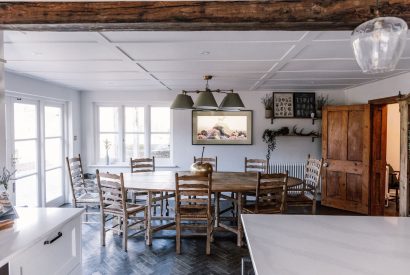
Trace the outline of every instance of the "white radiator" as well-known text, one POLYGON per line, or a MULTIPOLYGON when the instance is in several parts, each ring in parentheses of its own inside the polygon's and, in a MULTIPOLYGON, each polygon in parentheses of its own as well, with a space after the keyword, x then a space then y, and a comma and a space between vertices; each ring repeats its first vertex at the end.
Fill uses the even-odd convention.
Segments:
MULTIPOLYGON (((284 173, 288 170, 288 176, 293 177, 299 178, 300 179, 304 179, 304 172, 306 163, 299 163, 296 162, 292 163, 271 163, 269 166, 269 173, 284 173)), ((289 191, 288 189, 288 194, 293 194, 295 195, 300 193, 300 191, 289 191)), ((298 187, 293 187, 294 190, 301 189, 302 189, 302 186, 296 186, 298 187)))
POLYGON ((296 163, 271 163, 269 166, 269 173, 284 173, 288 170, 288 176, 304 179, 304 177, 305 163, 298 163, 294 162, 296 163))

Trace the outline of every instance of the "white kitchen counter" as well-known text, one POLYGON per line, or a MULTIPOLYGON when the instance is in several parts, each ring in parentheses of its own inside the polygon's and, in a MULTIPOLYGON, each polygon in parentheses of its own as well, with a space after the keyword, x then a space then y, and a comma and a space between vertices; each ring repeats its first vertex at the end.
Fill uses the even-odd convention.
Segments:
MULTIPOLYGON (((53 237, 64 225, 76 219, 80 220, 80 216, 84 210, 83 209, 67 208, 17 208, 19 218, 15 220, 14 227, 0 231, 0 267, 10 261, 11 261, 26 250, 38 243, 53 237)), ((73 236, 66 236, 71 238, 73 236)))
POLYGON ((360 275, 410 274, 410 218, 402 217, 380 217, 346 216, 276 215, 241 215, 255 273, 259 275, 285 275, 289 274, 318 275, 337 275, 341 274, 360 275))

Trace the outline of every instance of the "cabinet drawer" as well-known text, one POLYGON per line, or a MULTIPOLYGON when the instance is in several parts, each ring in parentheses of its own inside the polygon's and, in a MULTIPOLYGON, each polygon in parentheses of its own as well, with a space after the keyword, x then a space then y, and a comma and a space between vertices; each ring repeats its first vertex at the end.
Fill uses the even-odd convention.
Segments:
POLYGON ((46 236, 40 241, 14 257, 10 262, 10 275, 32 275, 42 274, 46 275, 57 274, 62 275, 68 273, 81 263, 81 221, 79 217, 63 225, 52 233, 46 236))

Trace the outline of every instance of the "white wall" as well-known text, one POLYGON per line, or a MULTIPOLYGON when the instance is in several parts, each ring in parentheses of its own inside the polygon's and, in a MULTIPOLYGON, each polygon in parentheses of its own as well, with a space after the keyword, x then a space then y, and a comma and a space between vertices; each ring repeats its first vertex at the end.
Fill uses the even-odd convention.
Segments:
MULTIPOLYGON (((0 61, 0 169, 6 165, 6 132, 5 101, 4 77, 4 63, 0 61)), ((3 38, 3 31, 0 31, 0 59, 4 59, 4 54, 3 47, 4 49, 3 38)))
POLYGON ((388 104, 387 121, 387 138, 386 159, 387 163, 392 165, 394 170, 399 171, 400 169, 400 117, 399 104, 388 104))
POLYGON ((347 104, 357 104, 368 103, 368 100, 398 95, 400 90, 402 94, 406 94, 410 92, 410 73, 405 73, 400 75, 382 80, 353 88, 345 90, 347 104))
POLYGON ((6 94, 11 94, 29 97, 33 96, 38 97, 66 102, 68 107, 68 115, 69 119, 68 124, 68 130, 70 149, 69 155, 77 154, 81 152, 81 120, 80 97, 80 92, 63 86, 57 85, 53 83, 40 80, 9 72, 6 72, 5 78, 6 94), (77 140, 74 140, 74 136, 76 136, 77 140))
MULTIPOLYGON (((267 128, 279 128, 283 126, 287 126, 291 129, 295 123, 299 128, 304 128, 305 130, 320 129, 321 125, 317 120, 314 126, 310 119, 276 119, 273 125, 270 124, 270 120, 264 118, 264 109, 259 100, 267 93, 271 93, 271 91, 265 92, 239 92, 247 109, 253 110, 253 145, 231 145, 227 146, 217 145, 207 145, 205 151, 205 155, 210 156, 218 156, 218 170, 242 171, 243 167, 244 157, 265 158, 266 152, 266 145, 262 140, 262 133, 267 128)), ((153 105, 156 103, 170 105, 176 94, 173 92, 104 92, 81 92, 81 107, 83 116, 82 137, 83 142, 82 155, 87 165, 93 165, 94 146, 93 123, 94 116, 93 111, 93 102, 97 102, 102 103, 106 102, 149 103, 153 105)), ((174 159, 174 164, 178 166, 178 169, 188 169, 192 162, 194 155, 199 156, 201 152, 202 146, 198 145, 192 145, 191 134, 191 110, 174 110, 172 113, 172 131, 174 159)), ((279 137, 277 140, 277 148, 272 154, 272 162, 300 162, 305 161, 307 155, 310 154, 317 157, 321 155, 321 142, 317 140, 312 143, 311 138, 295 137, 288 137, 290 138, 279 137)), ((333 100, 333 104, 345 104, 345 96, 343 91, 318 92, 318 94, 329 94, 330 99, 333 100)), ((217 97, 219 103, 222 99, 217 97)), ((92 167, 91 171, 96 168, 92 167)))

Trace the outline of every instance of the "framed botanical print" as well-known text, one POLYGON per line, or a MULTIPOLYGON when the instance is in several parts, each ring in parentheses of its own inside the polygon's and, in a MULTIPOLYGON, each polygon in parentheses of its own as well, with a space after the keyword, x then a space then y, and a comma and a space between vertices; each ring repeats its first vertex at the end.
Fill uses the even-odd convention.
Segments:
POLYGON ((300 118, 310 118, 312 113, 315 113, 315 93, 294 93, 294 116, 300 118))
POLYGON ((274 117, 277 118, 289 118, 294 117, 294 108, 293 93, 274 93, 273 95, 274 107, 274 117))

